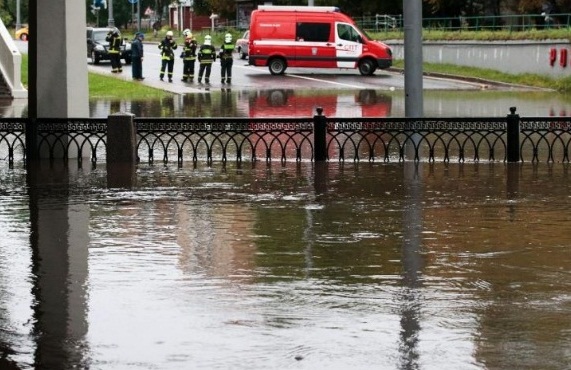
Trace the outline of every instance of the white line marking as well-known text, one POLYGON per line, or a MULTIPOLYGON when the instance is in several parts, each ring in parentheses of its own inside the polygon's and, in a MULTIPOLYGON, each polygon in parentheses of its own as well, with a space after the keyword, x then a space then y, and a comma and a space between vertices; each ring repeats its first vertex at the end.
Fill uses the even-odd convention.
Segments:
MULTIPOLYGON (((286 73, 284 77, 289 77, 303 79, 331 84, 359 89, 367 89, 371 87, 369 87, 349 84, 336 82, 332 81, 310 77, 303 76, 294 74, 290 74, 286 73)), ((236 67, 253 70, 259 69, 264 67, 247 66, 249 65, 244 66, 237 65, 235 65, 236 67)))

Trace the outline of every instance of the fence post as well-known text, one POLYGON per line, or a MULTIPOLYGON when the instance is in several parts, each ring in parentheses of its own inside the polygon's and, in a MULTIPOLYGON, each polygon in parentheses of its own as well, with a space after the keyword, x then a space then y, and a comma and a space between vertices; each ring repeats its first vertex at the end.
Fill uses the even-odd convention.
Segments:
POLYGON ((316 108, 317 113, 314 117, 314 160, 322 162, 327 160, 326 145, 326 118, 323 114, 323 108, 321 107, 316 108))
POLYGON ((37 122, 37 118, 30 118, 26 120, 25 127, 25 139, 26 157, 26 161, 28 162, 37 160, 39 157, 38 143, 37 140, 38 135, 37 122))
POLYGON ((516 112, 516 107, 510 107, 510 113, 507 117, 507 162, 520 162, 520 141, 519 143, 520 123, 519 116, 516 112))
POLYGON ((107 129, 107 177, 108 187, 113 188, 132 188, 136 182, 136 172, 137 152, 136 147, 137 143, 136 138, 136 129, 134 121, 134 115, 129 113, 116 113, 108 116, 107 129))
POLYGON ((107 133, 107 163, 136 163, 137 158, 136 153, 136 131, 134 121, 134 115, 129 113, 116 113, 108 116, 107 133))

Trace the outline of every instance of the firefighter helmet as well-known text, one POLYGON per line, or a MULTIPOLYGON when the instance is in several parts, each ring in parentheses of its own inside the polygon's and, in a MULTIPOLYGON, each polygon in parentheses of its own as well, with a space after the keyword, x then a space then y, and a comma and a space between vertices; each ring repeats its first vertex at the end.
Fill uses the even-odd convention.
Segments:
POLYGON ((226 43, 230 43, 232 40, 232 35, 230 33, 226 33, 228 34, 225 34, 225 41, 226 43))
POLYGON ((204 44, 207 45, 211 45, 211 37, 210 35, 206 35, 204 38, 204 44))
POLYGON ((183 31, 183 35, 187 38, 191 38, 192 37, 192 33, 191 33, 190 29, 186 29, 183 31))
POLYGON ((166 32, 166 36, 169 37, 173 37, 173 32, 169 30, 169 31, 166 32))

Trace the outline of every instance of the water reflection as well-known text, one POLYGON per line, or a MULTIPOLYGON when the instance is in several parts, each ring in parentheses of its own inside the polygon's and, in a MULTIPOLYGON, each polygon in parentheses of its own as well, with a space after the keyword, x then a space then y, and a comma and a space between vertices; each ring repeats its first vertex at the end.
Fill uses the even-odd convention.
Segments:
POLYGON ((571 282, 567 232, 571 223, 565 216, 571 203, 568 165, 440 164, 315 164, 310 163, 194 166, 137 166, 136 181, 126 187, 114 187, 104 168, 78 169, 70 162, 67 166, 45 163, 30 169, 17 168, 0 172, 0 233, 12 236, 0 245, 0 360, 24 368, 170 369, 195 368, 265 369, 269 368, 336 369, 419 368, 566 368, 571 359, 570 293, 571 282))
MULTIPOLYGON (((333 117, 403 117, 405 114, 403 93, 369 90, 351 91, 341 90, 319 91, 303 91, 283 89, 274 89, 258 91, 234 90, 213 91, 177 96, 153 102, 127 100, 113 103, 104 100, 92 101, 91 106, 91 117, 105 117, 118 111, 127 111, 143 117, 305 117, 314 115, 316 106, 324 107, 324 114, 333 117)), ((430 117, 444 116, 449 117, 495 117, 508 115, 510 106, 516 106, 521 116, 546 116, 571 113, 571 101, 564 96, 552 93, 514 93, 493 91, 483 92, 456 92, 428 91, 424 93, 425 116, 430 117)))
POLYGON ((399 295, 401 310, 401 335, 400 342, 401 362, 399 368, 404 370, 417 369, 421 368, 419 352, 420 320, 422 301, 422 292, 421 294, 423 264, 421 252, 422 244, 422 232, 423 228, 422 221, 422 178, 420 174, 423 163, 405 162, 404 167, 403 185, 405 192, 405 202, 403 212, 403 240, 402 253, 403 275, 403 290, 399 295))
POLYGON ((86 355, 90 347, 85 339, 88 330, 87 311, 88 248, 89 244, 89 208, 86 203, 71 203, 68 198, 69 178, 78 172, 77 168, 45 163, 43 165, 35 164, 30 165, 28 173, 30 208, 30 244, 32 252, 32 263, 34 303, 34 326, 33 330, 36 347, 33 363, 35 369, 80 368, 87 367, 86 355))
MULTIPOLYGON (((382 90, 298 90, 277 87, 260 91, 243 90, 236 86, 231 88, 205 90, 192 94, 175 95, 152 101, 140 101, 127 98, 119 100, 96 99, 90 102, 90 116, 96 118, 104 118, 116 112, 130 112, 139 117, 306 117, 315 115, 315 107, 323 107, 325 116, 338 117, 405 117, 404 97, 401 91, 389 92, 382 90)), ((509 113, 509 107, 515 106, 521 116, 541 117, 550 116, 571 116, 571 99, 567 96, 555 93, 535 92, 477 91, 425 91, 423 95, 424 103, 424 112, 427 117, 503 117, 509 113)), ((5 105, 0 102, 0 117, 21 117, 27 115, 27 108, 23 101, 14 101, 5 105)))
MULTIPOLYGON (((100 100, 91 102, 91 117, 106 117, 110 114, 120 111, 131 112, 140 117, 302 117, 314 116, 316 107, 323 107, 325 115, 333 117, 401 117, 405 116, 404 99, 401 92, 389 93, 385 91, 365 90, 350 91, 344 90, 308 91, 276 88, 258 91, 238 90, 220 90, 175 96, 152 102, 127 100, 119 102, 100 100)), ((503 117, 509 113, 509 107, 516 106, 521 116, 546 116, 571 114, 571 102, 567 97, 553 93, 516 93, 492 91, 468 92, 428 91, 424 93, 425 116, 430 117, 498 117, 503 117)))

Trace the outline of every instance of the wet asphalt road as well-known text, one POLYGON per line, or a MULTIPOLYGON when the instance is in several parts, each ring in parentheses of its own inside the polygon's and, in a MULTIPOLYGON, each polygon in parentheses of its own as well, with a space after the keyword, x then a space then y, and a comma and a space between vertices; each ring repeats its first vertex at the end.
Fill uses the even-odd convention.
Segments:
MULTIPOLYGON (((247 65, 247 60, 242 60, 235 54, 232 83, 232 89, 261 90, 277 88, 309 90, 316 89, 344 89, 355 90, 368 89, 392 91, 404 89, 404 74, 379 69, 373 76, 361 76, 357 70, 292 68, 288 68, 285 74, 280 76, 271 75, 267 67, 255 67, 247 65)), ((161 63, 158 46, 147 42, 144 46, 143 74, 146 79, 141 83, 175 93, 183 94, 227 87, 220 82, 220 64, 218 60, 213 65, 210 81, 210 85, 194 83, 181 82, 183 64, 180 58, 175 59, 173 83, 159 81, 159 76, 161 63)), ((483 88, 481 83, 470 82, 451 79, 431 77, 424 77, 423 88, 433 90, 479 90, 483 88)), ((121 75, 111 74, 111 67, 109 61, 101 61, 99 65, 93 65, 88 57, 88 68, 92 72, 112 75, 119 78, 131 80, 131 66, 125 64, 121 75)), ((198 75, 198 61, 195 70, 198 75)))
MULTIPOLYGON (((285 74, 280 76, 272 76, 267 67, 255 67, 247 65, 247 60, 242 60, 235 53, 232 89, 258 90, 275 89, 274 88, 308 90, 316 89, 375 90, 384 90, 388 91, 404 89, 404 73, 384 70, 377 70, 373 76, 361 76, 357 69, 346 70, 336 69, 288 68, 285 74)), ((186 83, 181 81, 183 64, 180 58, 175 59, 173 83, 163 82, 159 79, 161 61, 158 47, 156 43, 145 43, 144 48, 143 75, 147 78, 140 83, 175 93, 182 94, 204 91, 210 89, 223 88, 228 86, 220 84, 220 61, 215 62, 212 69, 210 85, 194 83, 186 83)), ((480 90, 488 87, 486 84, 449 78, 431 77, 426 76, 423 80, 423 89, 430 90, 480 90)), ((86 58, 89 71, 108 75, 127 80, 131 80, 131 66, 125 64, 121 75, 112 74, 109 61, 102 61, 97 65, 92 64, 90 58, 86 58)), ((15 40, 16 44, 21 52, 27 53, 27 42, 15 40)), ((198 75, 198 61, 195 70, 198 75)))

